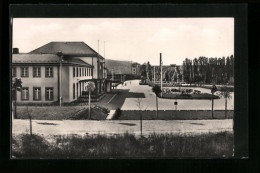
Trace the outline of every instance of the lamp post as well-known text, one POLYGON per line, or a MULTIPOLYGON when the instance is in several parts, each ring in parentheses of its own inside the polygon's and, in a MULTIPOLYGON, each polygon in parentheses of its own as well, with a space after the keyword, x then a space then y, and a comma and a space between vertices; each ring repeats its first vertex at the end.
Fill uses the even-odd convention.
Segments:
POLYGON ((59 105, 62 106, 62 68, 63 54, 60 50, 57 54, 58 55, 60 59, 59 60, 59 105))

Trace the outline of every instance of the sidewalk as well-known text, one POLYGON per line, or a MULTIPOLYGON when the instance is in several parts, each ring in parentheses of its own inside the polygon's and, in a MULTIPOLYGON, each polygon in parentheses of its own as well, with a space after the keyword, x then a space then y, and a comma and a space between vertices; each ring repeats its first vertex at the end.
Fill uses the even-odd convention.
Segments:
MULTIPOLYGON (((75 134, 79 135, 94 134, 105 134, 109 135, 118 134, 122 134, 126 132, 136 134, 140 134, 140 120, 104 120, 100 121, 90 120, 60 120, 62 121, 54 120, 32 120, 32 129, 33 133, 37 134, 48 135, 60 135, 75 134)), ((159 133, 157 134, 170 133, 197 134, 202 133, 213 132, 228 131, 232 132, 233 120, 228 119, 226 120, 171 120, 167 121, 163 120, 143 120, 143 134, 148 135, 152 133, 159 133)), ((15 119, 12 126, 13 127, 12 132, 14 134, 29 133, 29 120, 25 120, 15 119)))

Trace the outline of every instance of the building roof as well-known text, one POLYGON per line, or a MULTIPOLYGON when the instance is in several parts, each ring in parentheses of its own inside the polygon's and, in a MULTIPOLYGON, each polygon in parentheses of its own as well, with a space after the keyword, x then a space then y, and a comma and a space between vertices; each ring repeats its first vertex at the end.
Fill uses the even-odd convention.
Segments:
MULTIPOLYGON (((49 43, 44 45, 28 53, 33 54, 56 54, 60 51, 64 54, 62 55, 75 56, 84 56, 88 57, 93 56, 97 56, 98 53, 84 42, 51 42, 49 43)), ((104 58, 100 55, 99 56, 100 58, 104 58)))
MULTIPOLYGON (((60 58, 58 55, 52 54, 13 54, 12 59, 12 63, 17 64, 17 63, 30 64, 56 64, 60 63, 60 58)), ((92 66, 89 64, 77 58, 64 58, 63 60, 63 64, 69 64, 82 65, 87 66, 91 68, 92 66)))

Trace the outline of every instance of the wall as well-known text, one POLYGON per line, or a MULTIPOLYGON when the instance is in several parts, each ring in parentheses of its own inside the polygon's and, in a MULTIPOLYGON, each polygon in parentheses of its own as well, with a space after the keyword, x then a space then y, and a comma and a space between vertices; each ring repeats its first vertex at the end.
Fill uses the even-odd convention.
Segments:
MULTIPOLYGON (((180 110, 182 111, 176 110, 178 111, 172 110, 159 110, 158 113, 158 119, 165 120, 183 120, 212 119, 211 114, 211 110, 180 110)), ((122 115, 118 118, 121 120, 138 120, 140 119, 140 115, 138 110, 122 110, 122 115)), ((145 120, 149 120, 156 119, 156 110, 142 110, 142 119, 145 120)), ((217 119, 224 119, 225 117, 225 111, 223 110, 215 110, 214 113, 214 118, 217 119)), ((227 117, 229 118, 233 118, 234 112, 234 110, 228 110, 227 113, 227 117)))
POLYGON ((41 77, 37 78, 35 77, 34 79, 33 74, 33 66, 25 66, 23 67, 28 67, 28 69, 29 77, 21 77, 21 68, 19 68, 23 66, 20 66, 13 65, 13 67, 16 67, 16 77, 12 77, 15 78, 21 78, 23 87, 29 87, 29 100, 21 100, 21 92, 17 92, 17 102, 22 102, 26 103, 33 102, 50 102, 57 101, 58 99, 58 67, 56 66, 50 66, 53 67, 53 77, 51 78, 46 78, 45 75, 45 67, 47 66, 40 66, 41 68, 41 77), (52 101, 46 101, 45 98, 45 87, 53 87, 54 89, 54 100, 52 101), (37 101, 33 100, 33 87, 41 87, 41 100, 37 101))

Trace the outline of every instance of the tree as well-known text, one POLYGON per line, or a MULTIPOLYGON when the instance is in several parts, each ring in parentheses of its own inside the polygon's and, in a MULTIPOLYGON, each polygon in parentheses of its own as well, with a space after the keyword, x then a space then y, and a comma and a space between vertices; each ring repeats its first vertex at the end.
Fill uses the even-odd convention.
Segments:
POLYGON ((16 104, 17 100, 17 91, 21 91, 22 86, 22 82, 20 78, 15 78, 13 82, 12 83, 12 93, 13 99, 11 100, 15 101, 15 105, 14 103, 15 109, 14 118, 17 118, 17 110, 16 112, 17 108, 16 110, 17 106, 17 102, 16 104))
POLYGON ((87 89, 85 90, 89 92, 89 119, 91 119, 91 105, 90 107, 91 101, 91 91, 92 93, 95 89, 95 83, 91 81, 87 82, 87 84, 85 88, 87 89))
POLYGON ((225 85, 226 86, 221 87, 220 94, 219 95, 225 98, 225 118, 227 118, 227 99, 230 98, 231 98, 231 89, 225 85))
POLYGON ((214 94, 217 90, 217 88, 214 84, 211 89, 212 97, 212 120, 214 117, 213 113, 214 103, 214 97, 213 99, 214 94))
POLYGON ((155 85, 152 87, 152 91, 155 93, 156 97, 156 109, 157 107, 156 115, 157 120, 158 118, 158 96, 162 91, 160 87, 161 86, 155 85))

